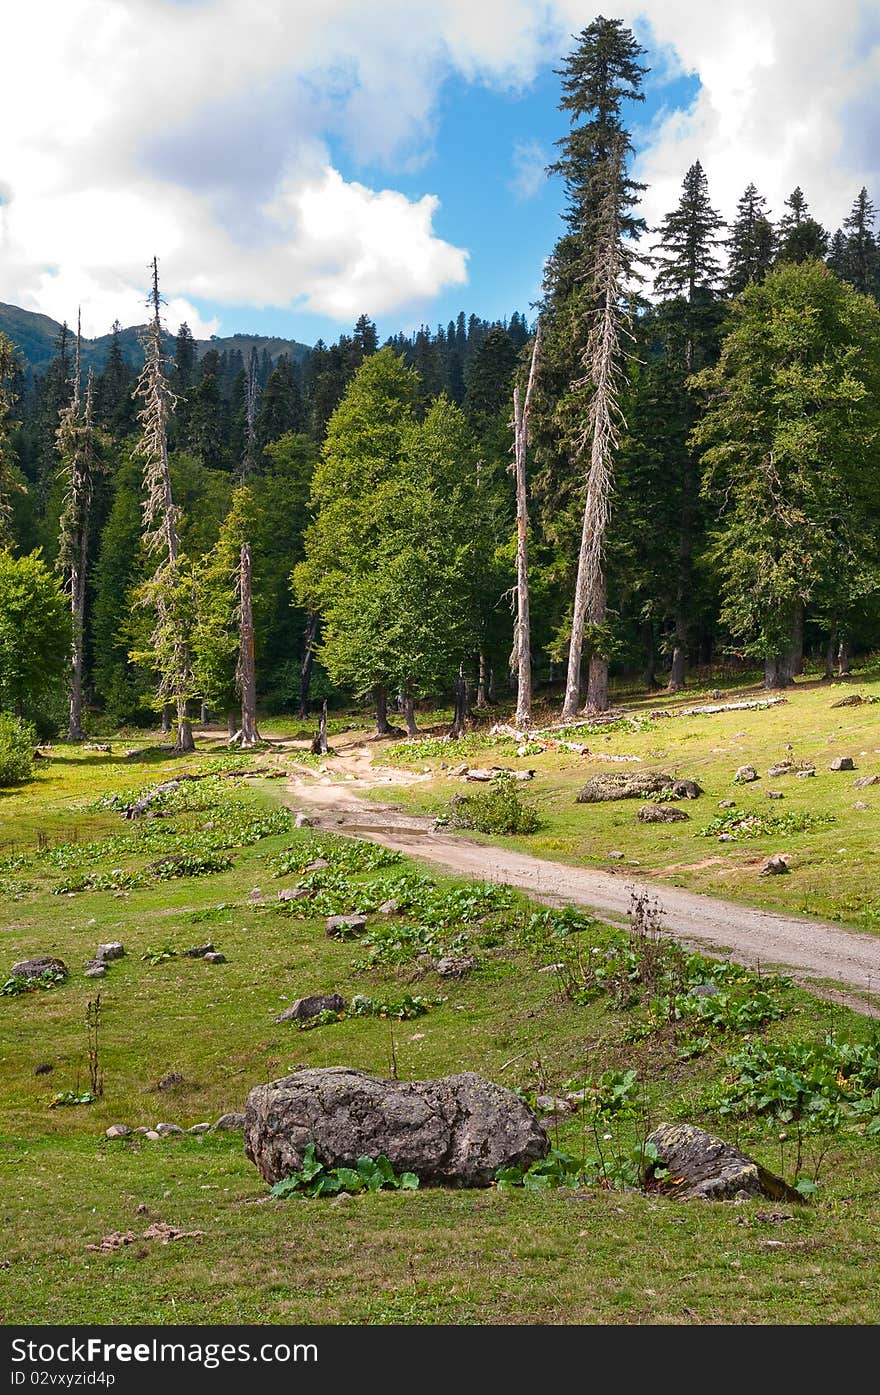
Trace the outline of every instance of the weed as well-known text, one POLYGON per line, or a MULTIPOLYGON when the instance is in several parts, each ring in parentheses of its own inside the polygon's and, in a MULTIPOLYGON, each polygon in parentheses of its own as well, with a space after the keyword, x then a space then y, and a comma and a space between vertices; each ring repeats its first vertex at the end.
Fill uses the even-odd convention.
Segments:
POLYGON ((409 1172, 396 1173, 388 1158, 382 1154, 374 1159, 366 1155, 358 1158, 355 1168, 341 1167, 329 1168, 318 1159, 315 1144, 310 1142, 304 1150, 302 1168, 272 1186, 271 1195, 277 1199, 287 1199, 292 1196, 312 1198, 346 1192, 355 1194, 362 1191, 374 1192, 385 1189, 402 1190, 416 1190, 420 1183, 416 1174, 409 1172))
POLYGON ((542 825, 537 810, 522 802, 517 781, 509 773, 503 772, 494 778, 486 789, 473 794, 456 796, 449 804, 448 824, 455 828, 473 830, 488 834, 531 834, 542 825))

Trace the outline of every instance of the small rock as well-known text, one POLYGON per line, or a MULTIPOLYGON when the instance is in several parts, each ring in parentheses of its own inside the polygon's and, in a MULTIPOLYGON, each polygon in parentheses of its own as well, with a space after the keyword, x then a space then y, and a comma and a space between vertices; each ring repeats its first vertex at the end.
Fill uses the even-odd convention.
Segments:
POLYGON ((677 822, 689 821, 690 816, 686 811, 675 806, 663 804, 646 804, 639 809, 637 816, 639 821, 647 823, 662 823, 667 824, 677 822))
POLYGON ((209 1120, 208 1122, 201 1122, 189 1127, 186 1131, 188 1134, 197 1135, 203 1134, 207 1132, 211 1129, 211 1124, 209 1120))
POLYGON ((106 976, 107 972, 107 966, 102 963, 91 963, 84 969, 84 976, 91 979, 100 979, 106 976))
POLYGON ((54 1065, 51 1063, 45 1062, 37 1065, 34 1069, 34 1075, 42 1075, 50 1072, 54 1070, 54 1065))
POLYGON ((811 778, 815 777, 816 772, 814 767, 807 767, 796 771, 796 778, 801 779, 811 778))
POLYGON ((63 960, 50 956, 41 956, 14 963, 11 969, 11 976, 32 979, 40 977, 42 974, 50 971, 60 973, 66 978, 69 970, 63 960))
POLYGON ((260 887, 253 887, 249 893, 248 899, 252 901, 257 901, 262 899, 262 891, 260 887))
POLYGON ((299 998, 289 1007, 274 1018, 274 1022, 299 1021, 306 1021, 318 1016, 322 1011, 340 1012, 344 1010, 346 1006, 345 999, 336 992, 327 994, 318 994, 299 998))
POLYGON ((718 806, 720 808, 736 808, 736 801, 729 799, 719 801, 718 806))
POLYGON ((314 826, 314 821, 303 812, 298 812, 294 819, 294 827, 297 829, 306 828, 310 828, 314 826))
POLYGON ((737 783, 752 783, 760 778, 754 766, 750 765, 745 765, 738 768, 733 779, 737 783))
POLYGON ((222 952, 213 951, 206 953, 203 957, 205 962, 215 964, 219 964, 227 962, 226 956, 222 952))
POLYGON ((862 811, 867 810, 870 806, 866 802, 862 801, 856 801, 852 807, 857 811, 862 811))
POLYGON ((162 1091, 169 1090, 184 1082, 184 1076, 178 1072, 169 1072, 159 1079, 158 1084, 158 1089, 162 1091))
POLYGON ((450 778, 460 778, 466 776, 468 773, 469 768, 466 764, 462 764, 448 771, 450 778))
POLYGON ((475 956, 468 954, 452 955, 443 956, 436 961, 436 972, 443 977, 460 978, 465 976, 477 967, 478 961, 475 956))
POLYGON ((105 1137, 109 1139, 125 1137, 132 1133, 132 1127, 126 1124, 114 1124, 106 1129, 105 1133, 105 1137))
POLYGON ((125 956, 125 950, 122 942, 110 942, 110 943, 98 945, 95 956, 95 960, 99 962, 109 962, 125 956))
POLYGON ((291 902, 306 899, 313 893, 304 888, 296 887, 298 888, 285 888, 279 891, 278 895, 278 899, 283 902, 291 902))
POLYGON ((174 1135, 181 1135, 184 1131, 180 1126, 173 1124, 159 1122, 155 1127, 155 1132, 160 1137, 166 1137, 174 1135))
POLYGON ((791 761, 786 760, 777 763, 769 767, 767 772, 770 777, 777 777, 791 773, 793 766, 791 761))
POLYGON ((831 709, 861 706, 864 700, 862 696, 858 694, 851 694, 831 704, 831 709))
POLYGON ((134 1134, 141 1136, 146 1136, 154 1131, 144 1126, 139 1126, 134 1129, 134 1134))
POLYGON ((786 855, 776 854, 767 859, 763 865, 760 872, 760 876, 788 874, 790 870, 788 864, 786 855))
POLYGON ((848 756, 841 756, 832 760, 829 768, 833 771, 850 771, 856 769, 855 764, 852 758, 848 756))
POLYGON ((736 841, 735 835, 728 832, 723 832, 718 835, 718 842, 731 842, 736 841))
POLYGON ((201 958, 206 956, 215 952, 215 950, 212 942, 207 942, 206 944, 194 947, 181 951, 181 956, 186 957, 201 958))
POLYGON ((218 1118, 212 1126, 212 1131, 232 1131, 243 1130, 245 1122, 245 1117, 243 1113, 233 1112, 227 1112, 218 1118))
POLYGON ((572 1100, 567 1097, 563 1098, 544 1094, 536 1097, 536 1107, 542 1113, 546 1114, 550 1113, 561 1114, 570 1113, 574 1106, 572 1100))
POLYGON ((378 913, 387 916, 392 916, 398 914, 402 909, 400 903, 393 898, 382 903, 377 909, 378 913))
POLYGON ((717 985, 713 983, 701 983, 692 986, 689 991, 688 996, 700 998, 710 997, 718 995, 721 991, 717 985))
POLYGON ((880 784, 880 775, 874 774, 857 778, 854 784, 854 788, 861 789, 880 784))
POLYGON ((766 797, 772 799, 782 799, 786 797, 782 791, 772 790, 765 790, 766 797))
POLYGON ((350 1192, 340 1192, 333 1200, 332 1205, 337 1208, 344 1208, 353 1204, 354 1199, 350 1192))
POLYGON ((303 871, 308 872, 312 872, 326 869, 330 866, 329 861, 323 857, 317 857, 307 864, 303 871))
POLYGON ((621 851, 612 851, 608 853, 609 859, 620 860, 624 858, 625 854, 621 851))
POLYGON ((147 1139, 154 1141, 160 1140, 161 1136, 157 1131, 150 1129, 145 1131, 143 1136, 147 1139))
POLYGON ((325 924, 325 934, 329 937, 344 939, 352 938, 366 928, 367 920, 365 915, 356 913, 349 915, 338 915, 328 917, 325 924))

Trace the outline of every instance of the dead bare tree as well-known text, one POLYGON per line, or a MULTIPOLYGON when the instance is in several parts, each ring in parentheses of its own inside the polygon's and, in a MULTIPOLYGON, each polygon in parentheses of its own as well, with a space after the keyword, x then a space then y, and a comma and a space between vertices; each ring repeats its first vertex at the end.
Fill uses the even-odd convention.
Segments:
POLYGON ((528 515, 526 469, 529 421, 532 397, 539 359, 541 326, 539 321, 536 330, 525 397, 521 403, 518 384, 514 386, 513 401, 514 463, 516 486, 517 546, 516 562, 517 566, 516 613, 512 659, 517 675, 517 700, 515 726, 521 731, 531 726, 531 706, 532 694, 528 559, 528 515))
MULTIPOLYGON (((601 627, 606 617, 606 586, 603 567, 604 544, 609 519, 614 460, 623 423, 619 400, 622 350, 621 341, 628 316, 622 293, 629 260, 622 243, 621 212, 625 151, 622 138, 611 143, 605 162, 604 194, 599 207, 599 217, 591 252, 591 263, 585 272, 588 326, 582 359, 583 375, 571 386, 590 391, 589 406, 583 430, 576 444, 576 457, 590 455, 573 612, 563 719, 574 719, 579 709, 581 664, 586 625, 601 627)), ((604 711, 608 704, 608 659, 594 646, 591 655, 586 710, 604 711)))
POLYGON ((185 626, 179 623, 186 609, 173 604, 179 583, 180 546, 178 528, 179 511, 174 504, 169 463, 168 424, 177 400, 166 376, 157 259, 152 260, 152 286, 148 302, 152 310, 151 320, 143 331, 144 366, 133 394, 144 403, 138 415, 142 433, 134 452, 143 459, 143 540, 149 552, 159 555, 157 567, 145 595, 156 610, 157 622, 152 636, 160 676, 159 697, 174 704, 177 720, 176 752, 185 754, 195 749, 187 707, 192 681, 191 645, 185 626))
POLYGON ((238 678, 241 695, 241 725, 238 737, 242 748, 254 747, 261 739, 256 724, 256 693, 252 591, 251 556, 249 544, 245 543, 241 546, 238 582, 240 617, 240 643, 238 669, 238 678))

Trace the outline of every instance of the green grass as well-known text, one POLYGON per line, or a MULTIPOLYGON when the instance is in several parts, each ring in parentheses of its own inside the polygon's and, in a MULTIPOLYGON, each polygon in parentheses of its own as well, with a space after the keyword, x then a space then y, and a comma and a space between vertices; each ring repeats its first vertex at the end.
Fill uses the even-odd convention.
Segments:
MULTIPOLYGON (((401 1077, 425 1078, 469 1068, 524 1092, 556 1091, 606 1070, 638 1069, 650 1120, 681 1118, 716 1129, 792 1179, 793 1147, 771 1120, 721 1120, 711 1102, 729 1052, 744 1039, 717 1037, 703 1054, 689 1058, 667 1033, 633 1034, 648 1005, 617 1009, 606 992, 577 1003, 562 996, 556 975, 538 969, 569 945, 609 945, 607 926, 590 927, 557 943, 530 921, 535 907, 516 898, 485 913, 478 896, 451 894, 459 884, 439 880, 434 890, 405 862, 371 869, 351 855, 324 875, 341 895, 396 880, 443 943, 462 938, 480 959, 478 970, 462 981, 444 980, 407 958, 362 971, 362 946, 326 938, 322 920, 278 911, 277 888, 294 884, 299 870, 275 877, 281 853, 294 847, 302 864, 322 835, 281 833, 230 849, 232 868, 209 875, 59 897, 52 888, 69 873, 38 857, 37 836, 57 842, 131 835, 133 826, 95 803, 103 794, 164 779, 180 765, 160 759, 148 767, 62 747, 35 783, 3 797, 4 832, 31 861, 14 875, 34 885, 0 910, 0 967, 38 952, 61 955, 72 975, 57 989, 0 999, 0 1178, 4 1235, 0 1320, 9 1323, 867 1323, 877 1318, 877 1140, 844 1128, 827 1139, 807 1140, 806 1170, 827 1144, 817 1199, 779 1225, 760 1219, 774 1204, 711 1205, 594 1187, 587 1195, 432 1189, 357 1196, 345 1209, 326 1201, 272 1201, 236 1134, 105 1141, 108 1124, 197 1123, 243 1107, 249 1088, 302 1066, 345 1064, 389 1075, 392 1041, 401 1077), (332 990, 392 1002, 409 995, 443 1000, 412 1022, 352 1016, 308 1032, 273 1019, 297 995, 332 990), (100 991, 104 1096, 88 1106, 50 1110, 51 1095, 88 1088, 85 1011, 100 991), (177 957, 153 964, 140 957, 165 942, 178 950, 209 940, 228 957, 224 965, 177 957), (100 982, 82 978, 82 962, 110 938, 123 940, 127 952, 100 982), (156 1219, 205 1235, 163 1245, 139 1236, 156 1219), (137 1242, 111 1255, 87 1249, 112 1231, 135 1232, 137 1242), (158 1090, 159 1079, 173 1071, 183 1078, 172 1090, 158 1090)), ((864 1038, 866 1020, 790 988, 773 989, 785 1014, 761 1034, 769 1041, 836 1033, 864 1038)), ((167 830, 168 846, 202 834, 211 814, 202 808, 142 824, 167 830)), ((229 784, 229 795, 255 817, 279 805, 277 783, 229 784)), ((575 1154, 583 1148, 583 1121, 570 1115, 553 1132, 554 1143, 575 1154)), ((90 850, 89 869, 140 864, 141 858, 90 850)), ((210 756, 197 755, 184 768, 204 766, 210 756)))
MULTIPOLYGON (((645 766, 696 779, 706 792, 699 800, 681 802, 691 821, 667 825, 638 823, 639 799, 578 806, 574 799, 587 777, 597 772, 627 767, 563 752, 516 757, 472 732, 462 759, 476 765, 501 764, 536 769, 536 779, 523 787, 523 796, 536 807, 544 823, 539 831, 526 837, 503 838, 504 845, 574 865, 638 868, 639 876, 764 907, 816 915, 869 931, 880 931, 877 828, 880 785, 858 791, 853 783, 861 776, 880 773, 880 702, 833 710, 832 703, 852 692, 880 699, 880 670, 874 668, 840 683, 799 682, 782 705, 763 710, 690 717, 674 716, 678 710, 713 700, 704 692, 688 692, 672 699, 663 694, 628 704, 626 713, 639 720, 661 707, 674 715, 650 722, 649 729, 578 735, 596 755, 637 755, 645 766), (734 799, 737 814, 771 816, 818 815, 829 822, 800 832, 770 832, 728 844, 698 834, 724 811, 717 807, 725 799, 734 799), (815 763, 816 778, 767 777, 767 767, 785 759, 815 763), (762 862, 774 852, 791 852, 791 877, 758 878, 762 862), (750 786, 732 782, 737 767, 753 763, 763 778, 750 786), (831 772, 829 763, 840 754, 854 757, 856 772, 831 772), (784 800, 767 799, 767 788, 783 791, 784 800), (624 862, 609 859, 610 851, 623 851, 624 862), (856 811, 856 801, 870 806, 856 811)), ((374 792, 377 798, 393 798, 413 812, 442 813, 450 797, 465 787, 445 776, 440 764, 458 765, 457 746, 450 742, 442 752, 425 757, 417 746, 411 765, 436 771, 436 781, 374 792)), ((722 700, 758 699, 768 696, 758 686, 726 692, 722 700)), ((391 747, 396 763, 407 764, 405 745, 391 747)))

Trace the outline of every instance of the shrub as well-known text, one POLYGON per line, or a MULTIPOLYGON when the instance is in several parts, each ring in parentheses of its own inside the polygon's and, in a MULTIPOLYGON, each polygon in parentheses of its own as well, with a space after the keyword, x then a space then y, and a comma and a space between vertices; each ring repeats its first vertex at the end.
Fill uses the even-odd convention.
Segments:
POLYGON ((487 789, 471 795, 460 796, 450 804, 449 824, 454 827, 473 830, 489 834, 529 834, 536 831, 541 824, 536 809, 522 802, 516 782, 508 773, 502 773, 495 777, 487 789))
POLYGON ((0 714, 0 787, 6 787, 31 778, 33 774, 33 754, 36 737, 33 727, 27 724, 21 723, 8 714, 0 714))

